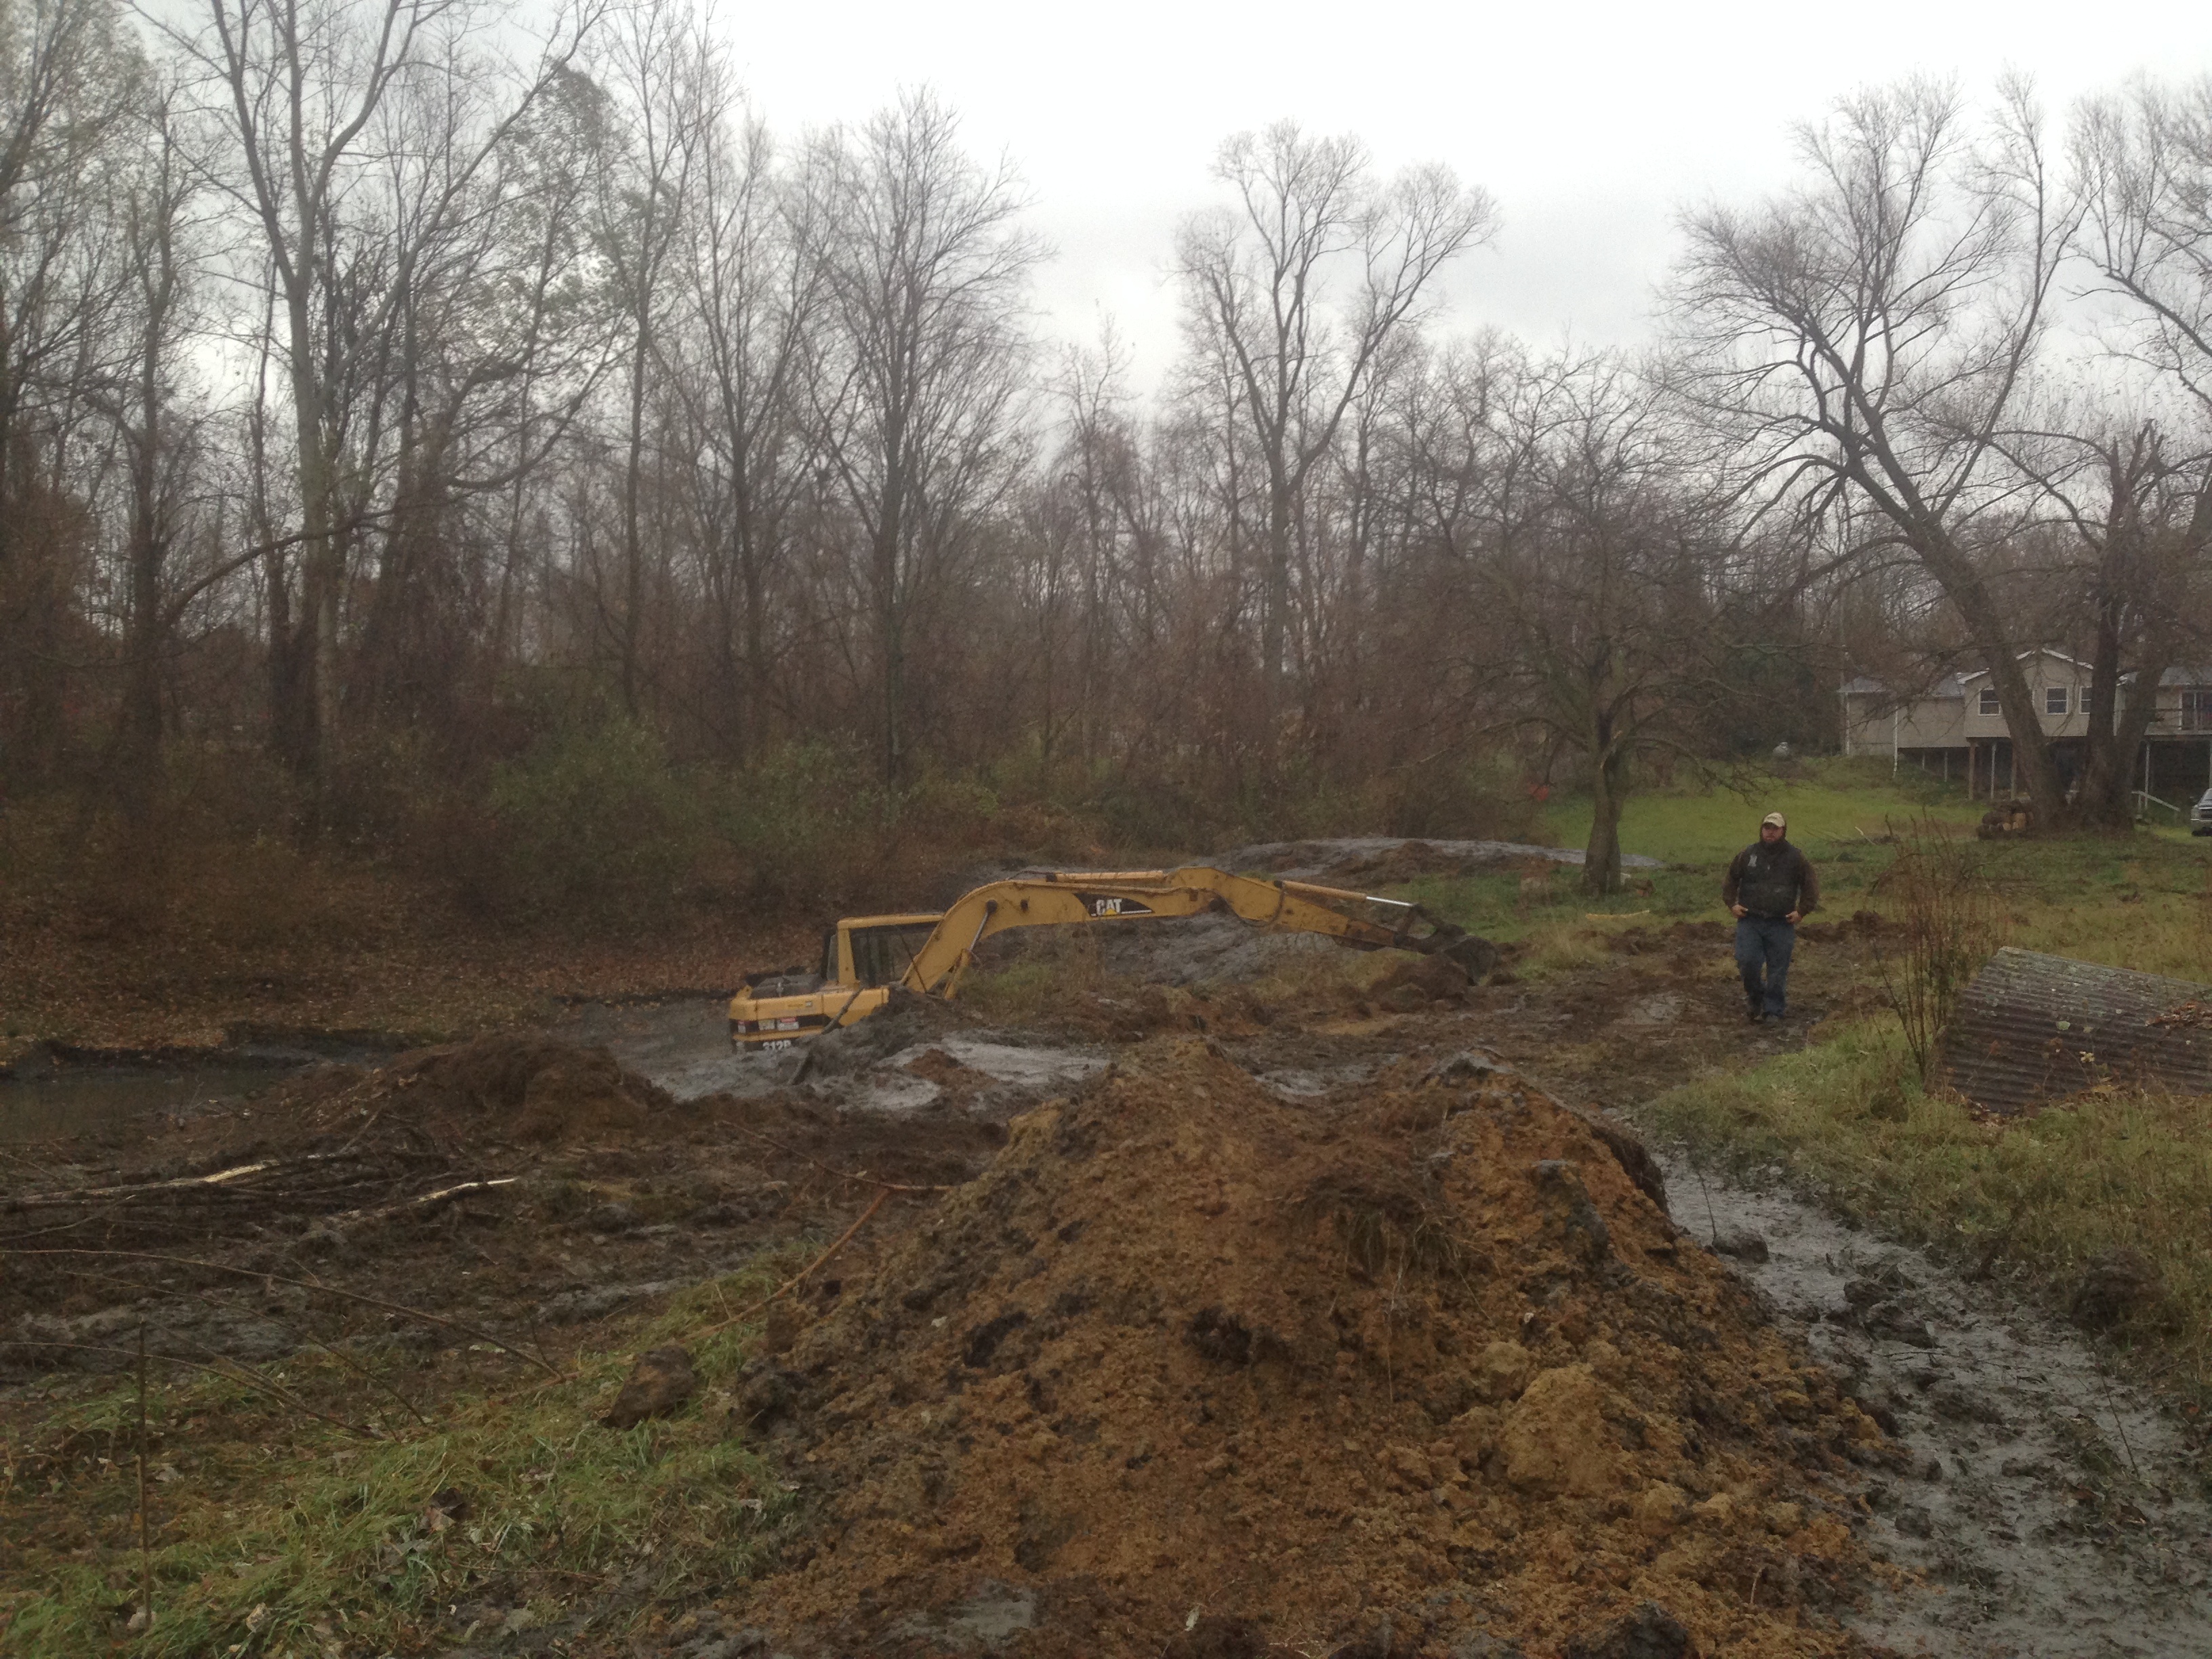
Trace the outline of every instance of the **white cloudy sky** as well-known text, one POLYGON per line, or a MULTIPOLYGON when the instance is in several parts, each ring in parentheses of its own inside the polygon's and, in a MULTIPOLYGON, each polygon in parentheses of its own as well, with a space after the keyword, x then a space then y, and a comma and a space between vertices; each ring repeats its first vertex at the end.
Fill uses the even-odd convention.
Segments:
POLYGON ((961 112, 971 149, 1012 156, 1035 199, 1032 223, 1057 249, 1037 290, 1050 331, 1087 337, 1106 312, 1138 349, 1137 379, 1149 383, 1175 349, 1174 296, 1164 273, 1172 228, 1182 214, 1213 198, 1208 164, 1224 136, 1288 115, 1315 130, 1358 133, 1383 167, 1437 159, 1492 191, 1504 210, 1501 237, 1466 263, 1453 287, 1454 315, 1553 343, 1568 332, 1594 343, 1633 340, 1644 331, 1651 291, 1668 261, 1674 210, 1698 198, 1753 197, 1789 176, 1788 127, 1854 88, 1919 70, 1954 76, 1978 91, 2009 66, 2031 72, 2052 110, 2141 71, 2174 77, 2212 71, 2212 10, 2200 2, 1853 0, 1853 3, 1415 4, 1359 6, 1298 0, 1131 0, 1120 5, 1053 5, 1012 0, 861 0, 740 8, 723 0, 717 9, 757 108, 780 131, 864 116, 908 86, 928 85, 961 112))

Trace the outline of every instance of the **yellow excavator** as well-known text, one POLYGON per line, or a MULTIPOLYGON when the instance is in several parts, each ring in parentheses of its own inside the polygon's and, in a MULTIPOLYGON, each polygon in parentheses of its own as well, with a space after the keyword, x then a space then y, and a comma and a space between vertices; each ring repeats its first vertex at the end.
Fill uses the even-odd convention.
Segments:
POLYGON ((1498 958, 1495 946, 1408 903, 1300 882, 1264 880, 1201 865, 1172 870, 1056 872, 1012 877, 972 889, 945 912, 849 917, 824 930, 820 972, 793 969, 749 975, 728 1006, 729 1036, 738 1049, 776 1050, 850 1024, 882 1009, 896 988, 951 999, 984 939, 1014 927, 1176 919, 1215 913, 1231 914, 1261 931, 1318 933, 1356 950, 1397 948, 1451 958, 1473 979, 1487 972, 1498 958))

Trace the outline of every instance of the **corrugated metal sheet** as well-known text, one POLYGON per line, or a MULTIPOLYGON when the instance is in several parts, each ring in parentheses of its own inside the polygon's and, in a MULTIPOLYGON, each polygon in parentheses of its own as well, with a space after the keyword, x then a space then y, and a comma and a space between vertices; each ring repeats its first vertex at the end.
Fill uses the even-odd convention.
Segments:
POLYGON ((1969 987, 1943 1040, 1938 1066, 1944 1083, 1975 1103, 2004 1115, 2015 1115, 2106 1083, 2130 1085, 2160 1084, 2184 1093, 2212 1093, 2212 987, 2008 947, 1999 950, 1969 987))

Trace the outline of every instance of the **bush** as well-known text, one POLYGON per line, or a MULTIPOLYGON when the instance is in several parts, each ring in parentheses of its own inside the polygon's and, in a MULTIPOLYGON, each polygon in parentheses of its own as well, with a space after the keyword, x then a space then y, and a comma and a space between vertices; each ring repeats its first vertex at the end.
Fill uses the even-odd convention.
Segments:
POLYGON ((1387 835, 1439 839, 1474 839, 1529 842, 1541 839, 1543 805, 1522 785, 1516 768, 1501 757, 1491 757, 1468 762, 1439 761, 1397 769, 1378 781, 1373 820, 1387 835))
POLYGON ((1883 951, 1878 961, 1881 984, 1923 1085, 1933 1081, 1941 1038, 1971 980, 1997 947, 1999 927, 1994 894, 1978 863, 1973 842, 1954 837, 1932 819, 1922 818, 1898 833, 1898 855, 1877 884, 1888 898, 1903 931, 1902 949, 1883 951))
POLYGON ((662 912, 672 903, 702 850, 704 815, 696 789, 672 768, 658 736, 627 718, 611 717, 586 726, 557 729, 544 735, 520 761, 495 768, 487 799, 498 836, 499 856, 493 870, 501 908, 532 915, 597 920, 620 914, 630 919, 662 912))
POLYGON ((715 815, 715 829, 744 869, 750 898, 771 906, 796 901, 811 906, 847 897, 855 890, 878 855, 885 817, 883 793, 862 757, 851 747, 821 741, 784 744, 723 781, 715 815))

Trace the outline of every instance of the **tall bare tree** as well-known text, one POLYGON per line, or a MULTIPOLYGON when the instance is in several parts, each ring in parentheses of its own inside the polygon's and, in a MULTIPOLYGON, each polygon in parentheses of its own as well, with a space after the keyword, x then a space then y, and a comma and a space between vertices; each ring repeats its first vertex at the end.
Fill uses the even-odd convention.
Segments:
POLYGON ((1843 100, 1830 122, 1799 132, 1805 183, 1751 212, 1716 206, 1689 214, 1674 297, 1690 357, 1680 383, 1694 416, 1724 434, 1748 479, 1817 514, 1840 501, 1875 525, 1869 547, 1902 546, 1942 589, 1986 665, 2014 738, 2018 770, 2050 822, 2066 818, 2065 786, 2020 654, 2027 645, 1989 572, 2027 516, 2022 483, 2003 441, 2020 424, 2033 368, 2051 326, 2055 284, 2080 212, 2060 185, 2030 88, 2008 81, 1983 131, 1954 88, 1916 80, 1843 100))
MULTIPOLYGON (((203 0, 201 27, 164 30, 173 50, 199 71, 210 109, 224 124, 228 155, 215 178, 253 229, 258 260, 274 288, 296 492, 300 576, 297 656, 305 670, 287 720, 286 759, 325 787, 337 747, 342 609, 350 550, 360 529, 370 466, 348 447, 374 441, 353 427, 358 390, 375 378, 411 276, 390 219, 371 216, 375 184, 387 161, 382 143, 401 131, 382 122, 408 97, 475 106, 484 82, 505 80, 504 68, 463 45, 479 20, 483 0, 203 0)), ((503 106, 472 125, 432 123, 446 146, 431 161, 410 231, 416 247, 433 243, 440 216, 472 211, 480 176, 522 112, 573 57, 592 13, 568 13, 533 75, 525 75, 503 106)))
POLYGON ((2094 693, 2098 708, 2116 710, 2119 722, 2099 719, 2092 727, 2087 797, 2094 814, 2110 825, 2129 821, 2128 765, 2155 714, 2156 691, 2170 664, 2212 651, 2212 622, 2204 607, 2212 582, 2212 76, 2177 88, 2142 81, 2122 95, 2087 100, 2074 123, 2074 158, 2085 210, 2076 248, 2095 272, 2097 288, 2118 305, 2117 352, 2148 381, 2144 401, 2154 412, 2118 434, 2094 430, 2070 447, 2087 459, 2093 495, 2054 491, 2088 549, 2087 595, 2095 629, 2094 693))
POLYGON ((1384 185, 1375 181, 1365 149, 1352 137, 1315 137, 1287 121, 1228 139, 1216 161, 1216 176, 1233 191, 1237 205, 1194 216, 1177 234, 1176 264, 1185 287, 1188 325, 1195 354, 1226 382, 1264 473, 1265 538, 1261 554, 1261 663, 1270 732, 1284 709, 1294 543, 1310 479, 1333 445, 1346 413, 1382 365, 1395 336, 1420 325, 1436 275, 1451 260, 1493 233, 1497 216, 1490 198, 1437 165, 1411 169, 1384 185))
POLYGON ((690 333, 685 370, 677 380, 699 440, 693 472, 699 497, 700 567, 710 613, 717 707, 714 722, 732 759, 758 753, 768 739, 775 690, 773 592, 788 559, 813 468, 799 405, 821 310, 823 269, 799 252, 810 238, 788 216, 807 205, 782 175, 769 132, 742 104, 725 62, 716 56, 707 64, 702 96, 709 115, 699 144, 694 210, 685 240, 690 333))
POLYGON ((918 613, 941 596, 960 563, 981 551, 982 521, 1007 498, 1027 454, 1020 416, 1028 349, 1021 310, 1029 276, 1043 250, 1017 222, 1024 203, 1010 167, 980 166, 960 148, 955 116, 928 94, 912 94, 856 131, 831 132, 814 143, 805 167, 807 257, 819 274, 828 327, 810 392, 814 422, 844 507, 859 530, 862 588, 870 616, 877 745, 884 783, 898 787, 908 775, 912 629, 918 613))
POLYGON ((127 291, 107 179, 129 146, 128 129, 143 85, 144 65, 123 14, 112 0, 17 0, 0 9, 0 776, 51 775, 59 757, 64 648, 71 599, 90 549, 86 457, 74 454, 88 394, 115 371, 108 322, 127 291))

